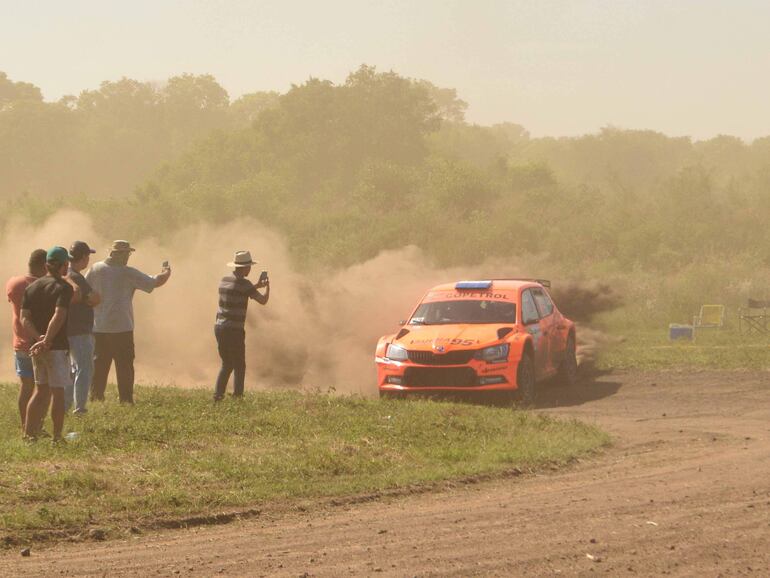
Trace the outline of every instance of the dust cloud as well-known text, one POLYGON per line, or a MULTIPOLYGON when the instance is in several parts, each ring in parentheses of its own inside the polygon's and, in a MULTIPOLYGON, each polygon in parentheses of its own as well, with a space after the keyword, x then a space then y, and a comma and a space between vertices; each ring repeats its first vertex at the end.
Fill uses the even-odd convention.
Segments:
POLYGON ((558 305, 559 310, 572 320, 579 323, 590 323, 598 314, 616 309, 623 303, 621 297, 613 287, 605 283, 569 281, 558 285, 553 289, 552 294, 558 305))
POLYGON ((617 339, 591 325, 597 315, 616 309, 622 305, 622 298, 612 286, 592 281, 568 281, 556 285, 552 291, 552 295, 560 311, 577 324, 577 357, 579 366, 587 366, 594 363, 600 350, 614 343, 617 339))
MULTIPOLYGON (((399 319, 406 317, 429 286, 462 278, 479 278, 515 276, 540 266, 532 262, 512 265, 510 261, 488 261, 476 267, 434 268, 416 246, 383 252, 369 261, 321 276, 296 269, 280 235, 246 218, 223 226, 199 224, 186 227, 164 241, 132 241, 137 249, 129 264, 152 275, 160 272, 162 261, 169 260, 173 271, 170 283, 148 295, 138 291, 134 299, 137 382, 185 387, 211 387, 219 366, 213 327, 218 298, 217 287, 235 250, 248 249, 260 264, 253 268, 251 279, 255 281, 261 269, 268 269, 271 281, 271 298, 267 306, 250 303, 247 324, 247 388, 299 387, 369 395, 375 392, 373 353, 378 336, 396 330, 399 319)), ((75 240, 85 240, 97 251, 91 262, 105 258, 111 241, 96 235, 90 218, 78 212, 62 211, 35 229, 19 222, 9 223, 0 242, 0 278, 5 279, 25 272, 30 251, 59 244, 67 247, 75 240)), ((9 307, 3 307, 0 320, 5 329, 0 340, 0 378, 13 379, 9 307)), ((590 321, 591 313, 583 292, 582 320, 590 321)), ((114 238, 122 238, 120 231, 115 231, 114 238)))

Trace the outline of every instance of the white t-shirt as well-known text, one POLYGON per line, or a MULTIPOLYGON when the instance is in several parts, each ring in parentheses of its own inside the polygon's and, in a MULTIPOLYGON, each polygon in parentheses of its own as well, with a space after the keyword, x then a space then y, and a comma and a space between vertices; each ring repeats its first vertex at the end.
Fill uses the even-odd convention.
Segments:
POLYGON ((86 275, 86 279, 94 291, 101 295, 101 303, 94 308, 94 333, 119 333, 134 331, 134 324, 132 298, 136 289, 151 293, 156 286, 156 278, 129 266, 112 264, 102 261, 94 264, 86 275))

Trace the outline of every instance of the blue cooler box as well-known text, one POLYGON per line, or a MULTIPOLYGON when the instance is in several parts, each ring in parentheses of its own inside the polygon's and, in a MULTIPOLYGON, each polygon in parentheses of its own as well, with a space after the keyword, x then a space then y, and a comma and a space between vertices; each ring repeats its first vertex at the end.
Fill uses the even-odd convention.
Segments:
POLYGON ((669 327, 669 339, 672 340, 684 339, 689 340, 693 340, 694 336, 694 328, 692 325, 670 324, 669 327))

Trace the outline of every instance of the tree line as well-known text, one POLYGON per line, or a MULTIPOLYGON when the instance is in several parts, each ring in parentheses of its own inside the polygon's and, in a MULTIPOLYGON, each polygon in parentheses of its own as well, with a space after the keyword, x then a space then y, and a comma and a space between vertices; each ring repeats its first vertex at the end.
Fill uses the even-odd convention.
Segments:
POLYGON ((606 127, 594 134, 565 138, 533 138, 518 124, 479 126, 465 122, 466 103, 452 90, 362 65, 341 83, 312 78, 283 93, 254 93, 233 101, 212 76, 181 75, 161 85, 123 79, 54 103, 44 102, 36 86, 12 81, 0 73, 0 194, 13 202, 17 212, 38 215, 47 209, 38 199, 56 197, 95 216, 97 226, 137 238, 198 221, 221 222, 248 215, 283 233, 299 264, 341 267, 370 258, 384 249, 416 244, 440 265, 463 265, 492 257, 515 258, 538 256, 555 269, 619 277, 669 275, 684 280, 683 271, 709 272, 709 286, 718 286, 718 261, 730 264, 747 283, 761 283, 770 262, 770 137, 748 143, 728 135, 700 141, 653 132, 606 127))
POLYGON ((82 195, 101 198, 131 193, 137 184, 148 178, 159 165, 175 157, 215 130, 226 130, 248 125, 265 108, 276 103, 278 94, 270 92, 248 94, 232 102, 227 93, 211 75, 182 75, 171 78, 162 84, 125 79, 103 82, 98 89, 65 96, 55 102, 45 102, 39 88, 29 83, 13 81, 0 71, 0 175, 0 198, 11 199, 24 195, 48 197, 82 195))

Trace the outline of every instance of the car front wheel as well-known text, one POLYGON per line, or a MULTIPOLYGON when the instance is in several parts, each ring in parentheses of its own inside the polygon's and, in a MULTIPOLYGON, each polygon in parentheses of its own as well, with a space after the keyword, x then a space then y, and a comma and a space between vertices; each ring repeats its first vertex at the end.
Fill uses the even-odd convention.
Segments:
POLYGON ((524 354, 519 363, 517 371, 518 400, 519 404, 526 407, 534 405, 536 395, 535 386, 535 380, 534 365, 531 354, 524 354))

